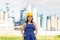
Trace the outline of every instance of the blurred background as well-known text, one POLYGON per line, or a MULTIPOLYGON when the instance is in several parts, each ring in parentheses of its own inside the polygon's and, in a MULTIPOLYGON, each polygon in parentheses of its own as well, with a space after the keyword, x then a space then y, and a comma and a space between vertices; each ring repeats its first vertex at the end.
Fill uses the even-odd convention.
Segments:
POLYGON ((37 23, 38 33, 38 35, 50 35, 51 36, 60 35, 60 0, 0 0, 0 35, 16 35, 20 36, 21 35, 20 31, 20 27, 22 27, 22 25, 26 20, 26 16, 27 12, 32 12, 33 14, 33 19, 34 17, 33 21, 37 23))

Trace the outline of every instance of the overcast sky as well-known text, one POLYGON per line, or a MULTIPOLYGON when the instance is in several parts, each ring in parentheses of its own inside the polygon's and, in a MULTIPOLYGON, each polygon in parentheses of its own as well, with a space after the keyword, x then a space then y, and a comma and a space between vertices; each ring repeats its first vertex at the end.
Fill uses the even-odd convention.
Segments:
POLYGON ((60 0, 0 0, 0 9, 2 9, 5 10, 6 9, 5 7, 6 7, 6 3, 9 3, 9 6, 10 6, 10 12, 11 10, 14 10, 14 14, 15 14, 15 16, 17 16, 16 18, 20 16, 17 15, 21 12, 19 12, 22 8, 24 8, 26 5, 27 2, 30 2, 32 6, 34 4, 36 6, 38 13, 40 13, 40 14, 42 13, 47 15, 56 14, 57 16, 60 17, 60 0), (18 14, 17 14, 18 13, 18 14))

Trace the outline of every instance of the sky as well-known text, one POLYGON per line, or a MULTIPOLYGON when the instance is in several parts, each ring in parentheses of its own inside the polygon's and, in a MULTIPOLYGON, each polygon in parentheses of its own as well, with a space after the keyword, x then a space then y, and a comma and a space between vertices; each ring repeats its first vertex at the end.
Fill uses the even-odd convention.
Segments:
POLYGON ((31 3, 32 6, 34 4, 36 6, 37 10, 38 13, 41 14, 51 15, 56 14, 56 16, 60 17, 60 0, 0 0, 0 9, 6 10, 5 6, 6 8, 6 3, 9 3, 10 10, 10 14, 11 14, 15 16, 16 19, 19 20, 20 10, 21 10, 25 7, 28 2, 31 3), (12 14, 11 11, 14 11, 14 13, 12 14))

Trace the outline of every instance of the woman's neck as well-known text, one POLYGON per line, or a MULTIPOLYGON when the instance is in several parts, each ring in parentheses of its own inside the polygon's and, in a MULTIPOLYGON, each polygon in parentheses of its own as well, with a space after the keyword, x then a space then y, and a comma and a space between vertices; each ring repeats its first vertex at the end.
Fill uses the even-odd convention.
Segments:
POLYGON ((30 23, 32 22, 27 22, 30 23))

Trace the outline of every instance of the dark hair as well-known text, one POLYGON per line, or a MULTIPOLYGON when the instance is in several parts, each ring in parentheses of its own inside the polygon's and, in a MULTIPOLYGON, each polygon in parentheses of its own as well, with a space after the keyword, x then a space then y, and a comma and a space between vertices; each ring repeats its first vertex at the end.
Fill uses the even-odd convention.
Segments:
MULTIPOLYGON (((26 23, 28 23, 28 18, 29 16, 25 19, 27 19, 25 22, 26 23)), ((33 23, 33 19, 32 17, 31 23, 33 23)))

